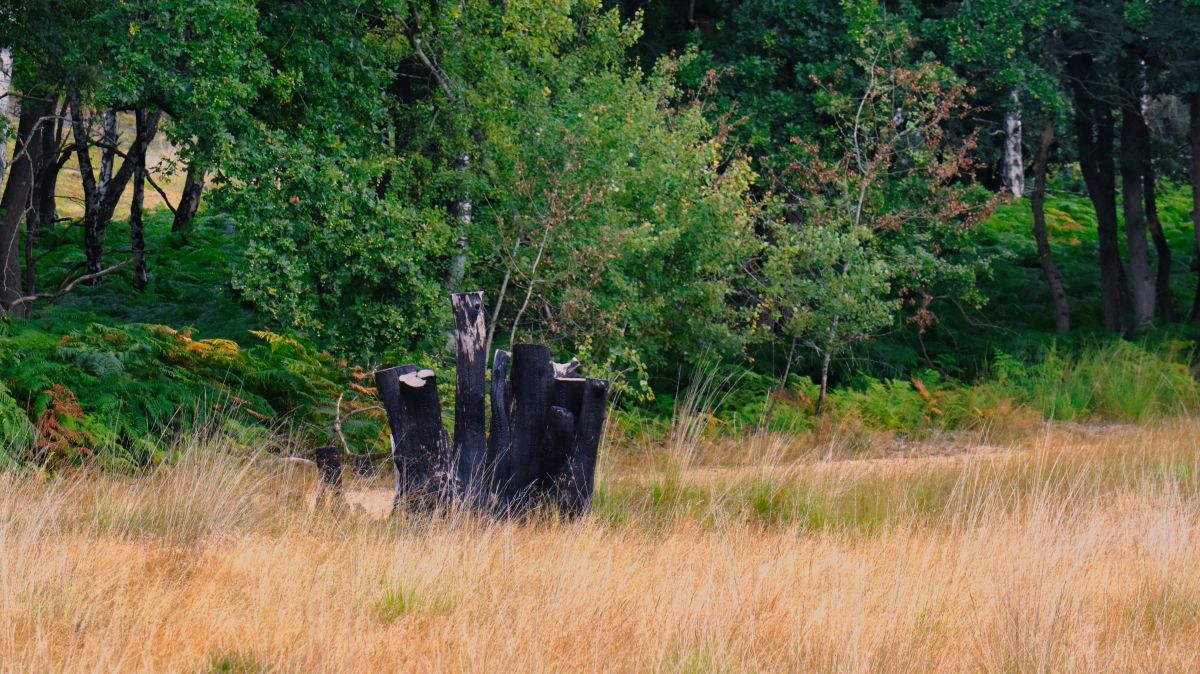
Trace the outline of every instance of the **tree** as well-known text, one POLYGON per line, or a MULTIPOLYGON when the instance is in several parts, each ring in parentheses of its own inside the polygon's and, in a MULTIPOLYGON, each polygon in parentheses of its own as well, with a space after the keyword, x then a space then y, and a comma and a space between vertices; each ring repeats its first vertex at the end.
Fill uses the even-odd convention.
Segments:
POLYGON ((624 52, 637 40, 638 27, 588 1, 502 5, 473 1, 464 11, 421 3, 333 17, 290 16, 281 8, 262 27, 275 81, 291 71, 325 94, 318 99, 290 91, 263 97, 256 107, 257 128, 218 172, 216 200, 234 214, 248 240, 246 258, 234 281, 248 299, 292 327, 309 330, 357 355, 435 345, 444 325, 440 288, 457 285, 485 288, 497 342, 540 339, 562 348, 588 348, 591 361, 629 369, 710 348, 737 350, 730 299, 740 262, 750 256, 753 242, 745 192, 752 175, 699 105, 674 86, 675 63, 668 60, 650 76, 629 65, 624 52), (360 64, 353 72, 326 73, 330 62, 360 64))
POLYGON ((1050 150, 1054 142, 1054 122, 1048 121, 1045 125, 1040 141, 1035 163, 1035 184, 1030 199, 1033 218, 1033 231, 1043 276, 1051 295, 1055 309, 1055 328, 1058 333, 1067 333, 1070 328, 1070 303, 1050 247, 1044 207, 1050 150))
POLYGON ((933 302, 938 298, 975 298, 974 275, 981 260, 971 254, 965 238, 971 226, 988 211, 989 200, 959 181, 972 166, 972 139, 947 139, 947 126, 965 110, 963 84, 943 66, 932 60, 912 57, 910 35, 863 2, 850 19, 857 46, 856 68, 836 81, 822 82, 823 111, 833 122, 821 145, 796 139, 791 145, 792 163, 775 182, 784 186, 784 217, 776 222, 766 266, 768 320, 790 344, 803 343, 819 356, 821 391, 816 410, 823 406, 832 360, 899 317, 901 307, 908 306, 907 320, 923 332, 937 321, 933 302))

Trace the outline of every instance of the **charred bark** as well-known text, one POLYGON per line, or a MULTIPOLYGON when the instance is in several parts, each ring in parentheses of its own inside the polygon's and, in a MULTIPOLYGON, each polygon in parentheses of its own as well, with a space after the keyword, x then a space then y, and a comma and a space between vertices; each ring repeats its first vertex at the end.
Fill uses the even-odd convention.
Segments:
POLYGON ((458 360, 453 451, 440 420, 440 411, 433 372, 408 365, 376 371, 375 382, 392 431, 397 479, 397 504, 415 498, 420 502, 450 505, 450 499, 500 515, 520 515, 539 508, 556 508, 569 516, 584 512, 591 502, 597 452, 604 420, 606 381, 579 377, 579 362, 553 363, 547 346, 527 344, 516 345, 512 354, 498 349, 493 360, 491 387, 491 436, 484 437, 486 394, 484 345, 486 334, 482 293, 459 293, 451 296, 457 330, 458 360))
POLYGON ((508 452, 507 480, 500 492, 504 503, 520 509, 527 507, 533 483, 540 477, 545 442, 544 438, 554 378, 550 352, 544 345, 518 344, 513 347, 512 375, 513 415, 511 445, 508 452))
POLYGON ((511 444, 511 432, 512 399, 511 384, 508 377, 511 354, 507 351, 497 349, 493 358, 491 387, 491 430, 488 442, 486 466, 492 493, 499 494, 502 490, 502 486, 511 479, 508 455, 511 444))
POLYGON ((345 513, 346 507, 342 484, 342 461, 340 448, 332 445, 315 449, 314 460, 318 475, 318 485, 316 507, 329 509, 335 514, 345 513))
POLYGON ((449 470, 449 439, 441 418, 441 408, 435 374, 429 370, 421 370, 398 377, 397 395, 403 414, 399 435, 393 434, 395 445, 394 458, 397 474, 397 503, 407 502, 419 507, 429 507, 448 498, 451 485, 449 470))
POLYGON ((486 355, 485 346, 486 332, 482 292, 451 294, 451 301, 456 327, 457 360, 456 377, 456 395, 454 429, 454 454, 456 461, 456 478, 459 488, 469 495, 469 500, 482 504, 485 493, 486 476, 484 472, 486 455, 486 355))
POLYGON ((590 508, 593 498, 598 452, 604 426, 608 387, 608 381, 601 379, 589 378, 585 387, 579 415, 576 422, 576 435, 574 452, 570 462, 571 481, 565 504, 568 511, 577 514, 581 514, 590 508))

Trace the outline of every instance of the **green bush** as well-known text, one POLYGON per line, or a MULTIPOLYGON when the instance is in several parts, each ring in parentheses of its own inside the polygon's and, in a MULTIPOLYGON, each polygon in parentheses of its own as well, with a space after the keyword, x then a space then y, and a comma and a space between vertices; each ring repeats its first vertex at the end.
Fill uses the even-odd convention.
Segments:
MULTIPOLYGON (((353 372, 298 339, 260 330, 249 335, 258 343, 245 347, 229 339, 194 339, 190 332, 157 325, 135 324, 118 327, 95 322, 81 323, 49 319, 12 324, 0 331, 0 424, 9 461, 27 459, 53 465, 97 459, 105 465, 130 467, 154 464, 164 458, 174 434, 195 431, 198 425, 213 424, 224 435, 261 446, 269 430, 286 423, 299 440, 325 443, 331 441, 331 406, 344 391, 354 396, 353 372)), ((346 429, 357 448, 381 443, 382 422, 359 415, 346 429)))
POLYGON ((1029 367, 1023 381, 1014 382, 1021 390, 1023 399, 1049 419, 1072 421, 1101 420, 1135 422, 1194 413, 1200 409, 1200 386, 1188 370, 1192 347, 1190 343, 1166 342, 1156 346, 1117 341, 1075 355, 1062 353, 1052 346, 1039 364, 1029 367))

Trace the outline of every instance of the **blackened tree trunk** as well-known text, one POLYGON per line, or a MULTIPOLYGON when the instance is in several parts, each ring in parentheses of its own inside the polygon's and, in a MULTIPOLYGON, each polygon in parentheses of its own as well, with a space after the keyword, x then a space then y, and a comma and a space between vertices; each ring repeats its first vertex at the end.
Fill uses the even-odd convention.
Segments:
POLYGON ((315 449, 314 460, 318 475, 318 488, 315 506, 319 508, 325 508, 337 515, 345 514, 347 508, 342 485, 342 466, 341 449, 336 446, 328 446, 315 449))
POLYGON ((397 501, 409 500, 419 507, 429 507, 449 497, 452 489, 449 459, 449 438, 441 418, 441 408, 435 373, 429 370, 421 370, 398 377, 397 395, 403 418, 398 434, 392 432, 395 445, 394 457, 397 473, 397 501))
POLYGON ((1059 271, 1053 257, 1049 243, 1045 212, 1046 176, 1050 149, 1054 141, 1054 127, 1052 122, 1047 122, 1042 133, 1035 165, 1035 178, 1034 189, 1030 199, 1033 218, 1033 227, 1041 269, 1051 295, 1055 310, 1055 328, 1057 333, 1067 333, 1070 328, 1070 306, 1059 271))
POLYGON ((194 160, 189 164, 183 189, 179 203, 175 210, 171 231, 176 233, 189 231, 199 208, 205 183, 205 170, 194 160))
POLYGON ((570 478, 569 462, 575 450, 575 440, 576 426, 580 416, 584 393, 587 382, 585 378, 569 376, 557 377, 551 390, 551 411, 547 430, 539 480, 541 488, 552 493, 555 500, 561 502, 563 492, 570 486, 566 483, 570 478))
POLYGON ((1092 68, 1091 55, 1075 54, 1068 61, 1068 71, 1071 76, 1079 160, 1088 195, 1096 214, 1099 247, 1100 285, 1105 328, 1116 333, 1122 330, 1123 271, 1118 242, 1114 150, 1115 123, 1111 104, 1095 96, 1087 80, 1092 68))
POLYGON ((1156 174, 1152 162, 1148 162, 1143 177, 1143 189, 1147 225, 1156 251, 1156 266, 1155 281, 1156 303, 1159 318, 1165 324, 1176 322, 1178 317, 1170 282, 1172 259, 1172 253, 1161 224, 1157 208, 1156 189, 1156 174))
POLYGON ((486 497, 486 476, 484 472, 487 452, 485 427, 486 419, 486 370, 487 360, 485 348, 486 331, 482 292, 451 294, 451 301, 456 327, 457 362, 456 379, 456 398, 454 428, 454 454, 456 461, 456 477, 459 488, 469 495, 470 500, 481 505, 486 497))
POLYGON ((1133 310, 1133 332, 1139 333, 1151 327, 1154 321, 1156 296, 1153 272, 1150 264, 1143 190, 1147 154, 1149 150, 1148 131, 1141 110, 1139 96, 1129 95, 1124 98, 1121 113, 1121 152, 1120 157, 1123 213, 1129 262, 1129 272, 1132 288, 1133 310))
POLYGON ((379 399, 385 410, 389 423, 389 427, 393 441, 393 452, 394 450, 395 440, 402 431, 400 424, 403 410, 400 405, 399 390, 399 377, 417 372, 415 365, 407 364, 375 371, 374 379, 379 399))
POLYGON ((509 366, 512 355, 507 351, 497 349, 493 357, 490 386, 491 392, 491 409, 490 432, 488 439, 486 468, 493 492, 500 493, 502 485, 507 484, 511 478, 507 454, 511 446, 512 391, 509 376, 509 366))
POLYGON ((506 454, 506 483, 498 485, 503 502, 521 510, 528 506, 530 488, 540 476, 544 442, 554 377, 550 351, 544 345, 518 344, 513 346, 511 379, 513 402, 511 445, 506 454))
POLYGON ((12 305, 23 296, 22 285, 20 235, 20 225, 28 209, 33 176, 31 159, 29 150, 37 129, 41 114, 41 106, 31 104, 21 106, 13 158, 4 192, 0 200, 0 257, 0 307, 5 315, 26 316, 29 307, 25 304, 12 305))
MULTIPOLYGON (((1200 90, 1191 94, 1189 101, 1189 115, 1190 177, 1193 206, 1191 213, 1193 224, 1197 259, 1200 260, 1200 90)), ((1197 286, 1189 321, 1200 324, 1200 271, 1198 269, 1197 286)))
POLYGON ((572 465, 572 482, 574 490, 573 499, 570 504, 579 514, 590 507, 593 499, 598 452, 603 433, 609 384, 607 380, 593 378, 589 378, 581 407, 581 413, 576 426, 576 450, 572 465))

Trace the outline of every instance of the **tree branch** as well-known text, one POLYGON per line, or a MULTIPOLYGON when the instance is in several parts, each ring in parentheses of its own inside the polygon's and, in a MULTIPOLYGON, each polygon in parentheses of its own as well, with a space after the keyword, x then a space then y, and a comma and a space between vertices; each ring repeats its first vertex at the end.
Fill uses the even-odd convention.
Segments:
POLYGON ((150 172, 146 171, 144 175, 147 182, 158 193, 169 210, 175 216, 177 211, 176 207, 172 206, 165 192, 153 179, 150 172))
POLYGON ((83 275, 69 281, 65 279, 56 291, 51 293, 40 293, 21 297, 14 300, 4 310, 10 314, 14 307, 42 300, 55 301, 68 293, 80 284, 105 276, 122 268, 132 263, 134 259, 130 258, 109 267, 93 273, 83 275))

